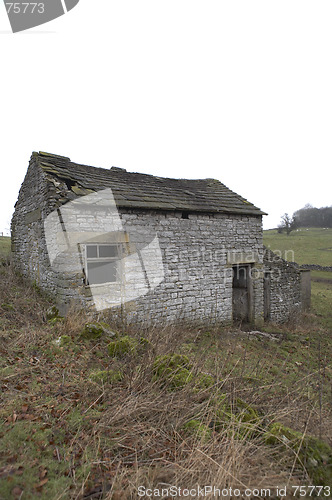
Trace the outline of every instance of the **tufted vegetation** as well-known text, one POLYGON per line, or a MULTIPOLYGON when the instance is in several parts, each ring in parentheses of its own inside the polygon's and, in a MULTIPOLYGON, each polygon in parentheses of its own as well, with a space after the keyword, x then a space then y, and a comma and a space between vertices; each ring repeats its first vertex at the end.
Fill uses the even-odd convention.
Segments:
POLYGON ((48 318, 46 312, 54 305, 11 273, 10 267, 4 266, 0 274, 0 499, 95 498, 104 499, 137 498, 137 486, 156 487, 161 484, 172 484, 185 488, 201 484, 251 488, 290 485, 329 484, 331 480, 332 454, 330 446, 332 434, 330 401, 332 345, 331 337, 319 326, 317 317, 308 315, 302 323, 281 326, 268 325, 263 332, 248 333, 234 328, 217 327, 213 330, 179 328, 158 330, 119 329, 110 316, 94 317, 73 310, 64 319, 53 321, 58 315, 48 318))

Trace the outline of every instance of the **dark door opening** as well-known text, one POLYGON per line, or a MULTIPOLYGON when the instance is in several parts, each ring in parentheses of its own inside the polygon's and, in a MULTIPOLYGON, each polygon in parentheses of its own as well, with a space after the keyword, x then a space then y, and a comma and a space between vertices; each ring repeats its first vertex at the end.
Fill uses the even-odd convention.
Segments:
POLYGON ((233 321, 238 322, 249 322, 251 319, 251 294, 250 265, 245 265, 240 264, 233 266, 233 321))
POLYGON ((264 320, 266 321, 270 320, 271 303, 270 298, 271 279, 270 272, 265 272, 264 275, 264 320))

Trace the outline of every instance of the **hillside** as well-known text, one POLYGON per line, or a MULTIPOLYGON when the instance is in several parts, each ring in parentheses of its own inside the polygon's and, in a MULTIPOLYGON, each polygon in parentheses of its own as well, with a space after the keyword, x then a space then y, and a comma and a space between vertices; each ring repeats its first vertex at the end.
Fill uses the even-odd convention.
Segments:
MULTIPOLYGON (((288 237, 286 234, 280 234, 275 230, 264 231, 263 238, 264 244, 288 260, 297 262, 299 264, 313 264, 321 266, 332 267, 332 229, 314 228, 303 228, 292 232, 288 237)), ((312 270, 311 273, 312 311, 316 314, 319 321, 332 332, 332 272, 312 270)))
POLYGON ((288 237, 285 233, 279 234, 276 229, 264 231, 264 235, 263 240, 265 245, 273 250, 282 252, 282 256, 285 257, 285 251, 287 260, 293 260, 300 264, 317 264, 321 266, 332 266, 332 229, 316 228, 303 228, 292 231, 288 237))
MULTIPOLYGON (((331 382, 332 339, 323 325, 326 318, 308 314, 284 326, 267 325, 259 332, 246 332, 230 327, 199 329, 172 328, 156 330, 124 329, 113 323, 110 315, 99 317, 97 326, 96 319, 74 310, 64 319, 58 317, 51 303, 40 294, 38 288, 23 283, 3 258, 0 273, 0 499, 140 499, 138 487, 166 489, 173 485, 183 490, 211 485, 224 491, 223 498, 230 498, 230 489, 237 488, 247 498, 278 498, 277 488, 287 487, 287 498, 303 498, 297 486, 302 484, 310 497, 321 492, 320 498, 326 498, 332 475, 331 382), (309 489, 311 484, 322 485, 321 489, 309 489)), ((161 499, 175 496, 164 491, 161 499)), ((216 498, 207 490, 206 498, 216 498)))

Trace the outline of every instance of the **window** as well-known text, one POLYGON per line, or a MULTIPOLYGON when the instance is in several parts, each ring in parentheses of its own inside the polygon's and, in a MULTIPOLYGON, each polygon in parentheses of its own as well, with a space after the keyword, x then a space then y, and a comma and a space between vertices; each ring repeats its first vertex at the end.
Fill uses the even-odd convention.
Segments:
POLYGON ((86 244, 86 266, 87 284, 92 285, 108 283, 113 283, 118 281, 119 249, 118 245, 112 244, 86 244))

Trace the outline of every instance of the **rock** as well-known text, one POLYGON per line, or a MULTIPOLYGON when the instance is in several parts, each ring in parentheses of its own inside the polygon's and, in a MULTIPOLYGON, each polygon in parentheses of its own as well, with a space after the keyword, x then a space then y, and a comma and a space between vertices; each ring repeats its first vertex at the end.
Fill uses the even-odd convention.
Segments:
POLYGON ((211 375, 203 373, 199 373, 196 377, 194 389, 195 392, 208 389, 212 387, 215 384, 215 380, 211 375))
POLYGON ((206 442, 211 438, 212 433, 212 429, 211 429, 206 425, 198 420, 194 419, 192 419, 186 423, 183 427, 184 429, 190 433, 195 435, 200 439, 206 442))
POLYGON ((49 321, 59 317, 59 309, 54 305, 47 309, 46 314, 46 320, 49 321))
POLYGON ((171 389, 175 389, 183 387, 190 382, 193 378, 192 369, 192 365, 186 355, 176 354, 168 354, 166 355, 158 356, 155 361, 153 367, 154 372, 156 378, 160 378, 164 380, 171 389))
POLYGON ((110 383, 110 384, 118 382, 122 380, 123 379, 123 375, 121 371, 119 370, 114 369, 111 369, 107 370, 99 370, 92 372, 89 376, 90 380, 91 380, 98 383, 110 383))
POLYGON ((52 318, 48 320, 48 324, 52 325, 50 326, 55 326, 57 323, 65 321, 63 317, 55 317, 53 318, 52 318))
POLYGON ((302 434, 289 428, 278 422, 275 422, 269 426, 268 431, 264 434, 264 439, 266 443, 272 445, 276 445, 282 443, 288 444, 289 442, 296 443, 301 442, 302 434))
POLYGON ((150 344, 150 343, 146 338, 142 337, 139 339, 126 335, 119 338, 118 340, 110 342, 108 345, 108 352, 111 357, 121 357, 129 353, 133 354, 137 354, 144 351, 150 344))
POLYGON ((211 405, 214 409, 214 415, 211 424, 218 431, 225 431, 230 434, 237 439, 251 439, 260 434, 259 428, 262 420, 255 409, 240 398, 238 398, 231 404, 225 394, 221 394, 211 400, 211 405))
POLYGON ((70 336, 66 335, 62 335, 54 341, 54 344, 59 347, 63 347, 72 344, 72 339, 70 336))
POLYGON ((107 324, 103 322, 97 322, 93 323, 86 323, 80 335, 80 338, 88 340, 96 340, 102 337, 112 337, 116 336, 116 333, 112 331, 110 326, 107 324))
POLYGON ((329 486, 332 482, 332 450, 330 446, 321 440, 312 436, 306 435, 289 428, 278 422, 274 422, 269 428, 264 437, 267 444, 274 445, 281 445, 287 449, 291 448, 298 457, 298 461, 306 467, 308 473, 312 480, 312 484, 318 485, 329 486))
POLYGON ((239 421, 244 422, 255 423, 259 423, 261 420, 256 410, 250 405, 246 403, 246 402, 239 398, 237 398, 234 405, 234 409, 233 410, 235 414, 239 421))
POLYGON ((3 303, 2 302, 1 307, 4 309, 8 311, 12 311, 16 308, 11 304, 7 303, 3 303))

